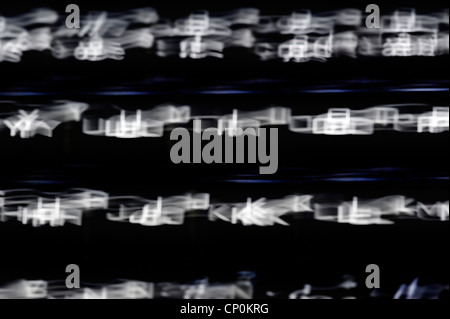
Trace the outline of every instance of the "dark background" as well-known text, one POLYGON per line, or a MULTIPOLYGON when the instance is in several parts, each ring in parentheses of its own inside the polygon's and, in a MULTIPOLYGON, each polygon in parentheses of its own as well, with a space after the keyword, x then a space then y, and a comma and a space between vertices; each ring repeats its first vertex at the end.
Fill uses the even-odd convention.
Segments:
MULTIPOLYGON (((65 266, 74 263, 80 265, 82 281, 100 283, 119 278, 153 281, 189 281, 207 276, 213 281, 233 280, 239 270, 255 271, 256 297, 263 297, 266 290, 290 292, 308 283, 327 286, 339 281, 343 274, 352 274, 364 285, 359 294, 366 296, 369 292, 364 286, 366 264, 376 263, 381 267, 382 288, 394 292, 400 285, 419 277, 422 283, 448 283, 448 222, 401 220, 392 225, 356 226, 287 217, 291 226, 249 227, 208 221, 206 217, 187 218, 183 226, 148 227, 107 221, 102 211, 84 215, 82 227, 68 225, 57 229, 46 226, 38 228, 12 221, 0 224, 0 283, 22 278, 54 280, 65 279, 65 266)), ((258 175, 258 165, 218 164, 207 165, 199 164, 176 165, 171 163, 169 131, 162 138, 118 139, 82 135, 80 122, 59 125, 52 138, 39 136, 29 139, 11 138, 8 131, 0 131, 0 189, 32 188, 44 191, 63 191, 73 187, 82 187, 106 191, 112 195, 139 195, 149 198, 182 194, 188 192, 210 192, 212 201, 245 201, 247 197, 279 198, 291 194, 312 194, 322 198, 350 200, 353 196, 375 198, 395 194, 409 196, 425 202, 448 201, 448 132, 439 134, 390 132, 378 132, 370 136, 324 136, 293 133, 279 126, 279 169, 275 175, 258 175)), ((25 53, 21 63, 0 63, 0 99, 39 104, 59 99, 82 101, 107 110, 115 105, 127 109, 149 109, 159 104, 169 102, 190 105, 195 114, 228 114, 234 110, 255 110, 275 106, 291 107, 294 115, 319 114, 332 107, 360 109, 382 104, 413 103, 448 106, 448 88, 447 65, 449 56, 426 58, 333 58, 325 63, 311 62, 298 64, 275 61, 261 62, 243 49, 229 49, 224 59, 186 60, 156 57, 151 50, 130 50, 123 61, 80 62, 74 59, 56 60, 47 52, 25 53), (409 92, 410 88, 431 88, 436 90, 409 92)), ((90 10, 122 10, 152 5, 162 17, 183 17, 196 7, 222 12, 250 5, 262 9, 261 15, 287 14, 299 7, 283 1, 248 4, 244 2, 206 3, 197 2, 141 4, 135 1, 105 4, 77 1, 83 14, 90 10)), ((0 6, 0 13, 5 15, 25 12, 34 7, 48 5, 63 14, 65 4, 23 2, 0 6)), ((301 6, 320 11, 348 7, 365 8, 367 2, 336 2, 331 4, 315 1, 301 6)), ((444 7, 438 3, 415 1, 407 5, 426 11, 444 7)), ((405 5, 401 2, 377 3, 382 11, 405 5)), ((418 113, 430 110, 412 106, 408 111, 418 113)))

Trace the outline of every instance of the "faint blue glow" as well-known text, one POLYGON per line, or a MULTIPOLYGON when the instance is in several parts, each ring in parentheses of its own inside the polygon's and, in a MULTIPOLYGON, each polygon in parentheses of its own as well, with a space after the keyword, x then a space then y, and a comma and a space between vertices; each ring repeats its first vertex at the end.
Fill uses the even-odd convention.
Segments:
POLYGON ((314 89, 310 90, 300 90, 297 92, 306 93, 340 93, 359 92, 364 92, 371 91, 373 90, 361 89, 314 89))
POLYGON ((322 180, 326 181, 345 182, 365 182, 376 181, 387 180, 384 178, 375 178, 357 177, 346 177, 344 178, 326 178, 322 180))
POLYGON ((371 171, 397 171, 404 170, 407 168, 391 167, 379 167, 377 168, 372 168, 366 169, 364 170, 371 171))
POLYGON ((197 93, 204 94, 249 94, 260 93, 260 92, 252 90, 202 90, 204 91, 200 91, 197 93))
POLYGON ((57 93, 53 92, 35 92, 25 91, 22 91, 18 92, 0 92, 0 95, 7 96, 20 96, 18 97, 25 96, 41 96, 50 95, 54 95, 57 93))
POLYGON ((87 94, 95 95, 99 95, 104 96, 104 95, 121 96, 140 95, 150 95, 163 94, 166 92, 152 91, 116 91, 110 90, 112 91, 103 91, 91 92, 87 92, 87 94))
MULTIPOLYGON (((450 88, 439 87, 431 88, 427 88, 389 88, 367 89, 304 89, 296 90, 297 93, 328 94, 343 93, 372 92, 448 92, 450 88)), ((139 91, 133 90, 129 90, 118 88, 119 89, 114 89, 99 91, 82 91, 78 94, 106 96, 108 95, 115 96, 151 95, 164 94, 168 93, 164 91, 144 90, 139 91)), ((270 91, 266 90, 249 90, 227 89, 193 89, 191 90, 183 90, 178 93, 183 93, 192 94, 190 93, 203 94, 251 94, 266 93, 270 91)), ((49 96, 62 94, 62 92, 53 92, 31 91, 23 90, 25 91, 10 91, 0 92, 0 95, 5 96, 49 96)))
POLYGON ((394 89, 390 89, 387 91, 400 92, 440 92, 449 91, 449 88, 396 88, 394 89))
POLYGON ((299 93, 319 93, 323 94, 332 93, 344 93, 367 92, 375 92, 379 91, 396 92, 442 92, 449 91, 449 88, 381 88, 377 89, 318 89, 302 90, 298 90, 299 93))
POLYGON ((225 182, 240 183, 249 183, 247 184, 254 183, 282 183, 287 181, 281 180, 267 180, 249 179, 242 179, 238 180, 234 179, 236 180, 225 180, 225 182))

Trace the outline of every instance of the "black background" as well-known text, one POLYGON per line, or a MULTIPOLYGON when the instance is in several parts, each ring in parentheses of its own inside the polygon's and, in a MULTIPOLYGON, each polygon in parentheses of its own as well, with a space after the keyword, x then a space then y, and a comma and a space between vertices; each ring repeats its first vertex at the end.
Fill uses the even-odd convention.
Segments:
MULTIPOLYGON (((239 270, 255 271, 256 298, 265 297, 265 290, 289 292, 301 288, 303 284, 332 285, 347 273, 364 282, 366 265, 373 263, 380 265, 382 273, 382 288, 394 292, 399 285, 419 277, 422 283, 448 283, 448 223, 416 220, 401 220, 392 225, 355 226, 287 217, 292 226, 248 227, 208 221, 206 217, 187 218, 183 226, 146 227, 107 221, 102 211, 85 215, 82 228, 70 225, 59 228, 44 227, 36 228, 13 221, 0 224, 0 283, 22 278, 54 280, 64 279, 66 264, 79 264, 83 282, 104 282, 119 278, 153 281, 189 281, 207 276, 213 281, 233 280, 239 270)), ((0 131, 0 189, 33 188, 43 191, 62 191, 74 187, 83 187, 107 191, 112 195, 139 195, 150 198, 193 192, 209 192, 213 201, 245 201, 247 197, 279 198, 291 194, 314 194, 321 198, 350 199, 354 196, 373 198, 396 194, 409 196, 425 202, 448 200, 448 179, 436 180, 435 177, 448 177, 448 133, 424 134, 394 132, 378 132, 371 136, 324 136, 297 134, 279 126, 279 169, 275 175, 258 175, 258 165, 197 164, 177 165, 171 163, 169 131, 161 138, 123 140, 82 135, 80 122, 59 125, 51 139, 39 136, 27 140, 8 137, 9 131, 0 131), (332 178, 354 177, 353 173, 367 181, 331 181, 332 178)), ((130 50, 123 61, 84 62, 73 59, 55 60, 49 52, 25 53, 21 63, 0 63, 0 99, 27 103, 45 104, 52 100, 63 99, 82 101, 108 109, 114 105, 132 110, 138 108, 146 109, 167 102, 190 105, 195 113, 229 114, 235 108, 239 110, 263 109, 273 105, 290 107, 295 115, 320 114, 332 107, 365 108, 381 104, 402 103, 419 103, 448 106, 448 92, 399 92, 394 89, 418 87, 448 87, 446 68, 449 56, 426 58, 335 58, 325 63, 313 62, 297 64, 274 61, 261 62, 243 49, 225 50, 225 59, 183 60, 176 58, 157 58, 151 50, 130 50), (317 93, 319 89, 339 89, 343 92, 317 93)), ((99 9, 113 11, 152 5, 162 17, 175 18, 185 16, 193 9, 204 8, 214 11, 226 11, 246 6, 245 2, 206 3, 196 2, 143 4, 133 1, 105 4, 77 1, 83 13, 99 9)), ((261 14, 289 14, 298 5, 277 1, 249 4, 262 10, 261 14)), ((23 12, 50 3, 34 2, 1 4, 0 13, 5 15, 23 12)), ((302 6, 320 11, 347 7, 364 8, 366 4, 358 2, 338 2, 331 4, 315 1, 302 6)), ((429 11, 443 6, 430 2, 409 2, 409 6, 429 11)), ((398 4, 377 2, 382 10, 394 9, 398 4)), ((49 5, 62 14, 66 4, 49 5)), ((416 113, 428 111, 415 107, 407 110, 416 113)), ((365 296, 370 292, 363 287, 358 293, 365 296)))

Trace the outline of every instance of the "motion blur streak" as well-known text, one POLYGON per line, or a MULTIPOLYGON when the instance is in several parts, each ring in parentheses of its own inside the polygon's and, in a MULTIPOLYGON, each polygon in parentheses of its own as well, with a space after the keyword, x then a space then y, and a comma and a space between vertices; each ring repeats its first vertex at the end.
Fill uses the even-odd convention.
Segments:
POLYGON ((91 12, 81 17, 81 29, 70 29, 63 25, 58 27, 59 16, 57 12, 47 9, 36 9, 27 14, 11 17, 0 17, 0 61, 20 62, 24 52, 49 50, 56 59, 63 59, 71 57, 84 61, 121 60, 125 58, 126 50, 137 48, 154 52, 158 57, 177 56, 181 58, 200 59, 208 57, 221 58, 226 57, 225 49, 235 47, 249 49, 262 60, 277 59, 287 62, 325 61, 330 58, 340 56, 382 56, 386 57, 433 56, 449 53, 448 10, 441 10, 425 14, 417 11, 413 8, 400 9, 381 15, 381 28, 367 28, 365 24, 366 14, 358 9, 343 9, 334 11, 313 13, 309 10, 298 10, 286 15, 261 15, 257 8, 243 8, 224 13, 211 13, 205 10, 193 11, 189 16, 180 18, 173 21, 160 17, 154 8, 141 8, 122 12, 91 12), (280 40, 267 40, 274 35, 278 35, 280 40), (292 37, 286 41, 286 36, 292 37))
POLYGON ((158 197, 155 201, 137 196, 110 197, 106 192, 83 189, 74 189, 64 193, 41 193, 31 190, 12 190, 0 191, 0 222, 15 219, 24 224, 31 223, 34 227, 46 225, 54 226, 64 226, 66 222, 81 226, 83 214, 96 211, 107 211, 106 217, 108 221, 125 222, 146 226, 183 225, 185 217, 206 217, 211 221, 219 221, 248 226, 253 225, 259 226, 290 225, 280 217, 290 215, 298 215, 303 218, 359 225, 384 224, 393 224, 393 220, 406 218, 441 221, 449 221, 449 201, 429 203, 425 203, 400 195, 396 195, 373 199, 360 199, 355 195, 351 201, 335 201, 314 200, 314 195, 290 195, 280 199, 272 199, 260 198, 256 200, 249 198, 243 203, 210 202, 210 194, 204 193, 165 197, 158 197), (186 214, 189 210, 194 214, 186 214))

